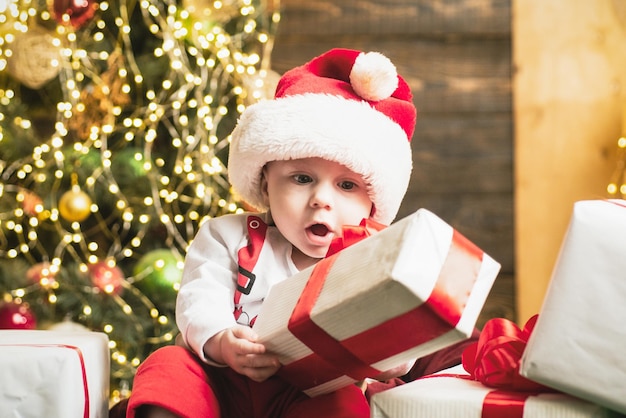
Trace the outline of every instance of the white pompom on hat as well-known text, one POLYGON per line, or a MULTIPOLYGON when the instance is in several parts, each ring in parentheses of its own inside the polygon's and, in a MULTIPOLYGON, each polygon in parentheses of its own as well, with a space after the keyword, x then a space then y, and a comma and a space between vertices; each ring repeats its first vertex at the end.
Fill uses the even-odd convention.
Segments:
POLYGON ((362 175, 367 183, 369 195, 374 205, 373 220, 387 225, 393 222, 408 187, 412 167, 411 142, 417 115, 409 86, 397 73, 395 67, 388 58, 377 52, 366 53, 347 49, 333 49, 315 58, 306 64, 286 72, 279 81, 274 99, 258 102, 244 110, 232 135, 228 164, 229 178, 235 192, 250 205, 260 210, 266 210, 261 191, 262 168, 271 161, 318 157, 337 162, 362 175))

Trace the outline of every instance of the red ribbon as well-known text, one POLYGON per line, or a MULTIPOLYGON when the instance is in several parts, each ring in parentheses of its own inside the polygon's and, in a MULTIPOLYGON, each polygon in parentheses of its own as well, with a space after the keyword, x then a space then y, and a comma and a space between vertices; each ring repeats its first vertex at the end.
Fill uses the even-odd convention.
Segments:
POLYGON ((80 362, 84 394, 85 399, 83 413, 83 418, 88 418, 90 413, 89 406, 89 392, 88 385, 85 362, 82 351, 79 347, 63 344, 0 344, 0 346, 18 346, 43 348, 52 347, 61 348, 65 348, 73 350, 77 354, 79 362, 80 362))
POLYGON ((363 219, 358 226, 354 226, 350 225, 342 227, 342 235, 334 238, 330 245, 326 255, 328 257, 364 239, 387 227, 370 219, 363 219))
POLYGON ((494 318, 486 322, 478 341, 468 346, 462 355, 463 368, 471 375, 436 374, 425 377, 451 377, 478 381, 487 387, 496 388, 487 394, 483 400, 481 418, 499 418, 505 416, 509 418, 523 418, 524 407, 527 399, 531 396, 554 390, 529 380, 518 374, 522 355, 539 315, 535 315, 526 322, 525 326, 521 330, 515 323, 503 318, 494 318))
POLYGON ((61 344, 58 346, 74 350, 78 357, 80 363, 82 376, 84 396, 85 397, 84 410, 83 414, 84 418, 88 418, 90 413, 89 408, 89 394, 88 383, 85 364, 83 354, 80 348, 75 346, 65 345, 61 344))
POLYGON ((526 323, 522 330, 515 323, 503 318, 493 318, 486 322, 478 341, 468 346, 463 353, 462 358, 463 366, 473 379, 489 387, 517 391, 549 391, 547 387, 527 379, 519 374, 519 369, 522 355, 537 319, 538 315, 534 315, 526 323))
MULTIPOLYGON (((501 390, 498 389, 488 392, 483 401, 481 413, 481 418, 500 418, 504 417, 511 418, 523 418, 524 405, 527 399, 531 396, 538 394, 538 392, 518 392, 507 390, 501 390)), ((421 377, 421 379, 436 378, 446 377, 447 378, 458 378, 466 380, 476 380, 465 374, 437 373, 421 377)))
POLYGON ((613 199, 608 199, 607 202, 617 205, 617 206, 626 207, 626 204, 622 203, 622 201, 621 200, 613 199))
POLYGON ((483 401, 482 418, 498 418, 504 416, 515 418, 523 418, 524 405, 528 397, 553 390, 527 379, 519 374, 521 358, 538 317, 534 314, 521 329, 513 322, 503 318, 495 318, 487 321, 477 342, 472 344, 465 349, 462 355, 463 368, 470 374, 469 378, 481 382, 483 385, 497 389, 488 393, 483 401))
POLYGON ((291 333, 314 352, 310 355, 283 366, 278 373, 303 391, 347 374, 355 380, 375 376, 381 372, 369 366, 388 357, 398 354, 441 336, 455 327, 465 307, 465 302, 473 287, 482 263, 482 251, 454 230, 450 248, 441 269, 433 291, 427 301, 405 313, 339 342, 311 320, 310 313, 317 300, 329 272, 337 256, 337 253, 319 262, 314 268, 296 304, 287 327, 291 333))
POLYGON ((499 418, 503 417, 514 418, 523 418, 524 405, 528 397, 534 394, 530 392, 520 392, 497 390, 493 390, 487 394, 483 401, 483 405, 482 409, 481 418, 499 418))

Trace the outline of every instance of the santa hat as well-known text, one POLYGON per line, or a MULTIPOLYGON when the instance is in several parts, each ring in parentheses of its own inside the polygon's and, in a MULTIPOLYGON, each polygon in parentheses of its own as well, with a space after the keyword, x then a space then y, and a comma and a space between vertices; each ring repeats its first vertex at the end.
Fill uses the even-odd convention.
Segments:
POLYGON ((409 86, 397 73, 395 67, 388 58, 377 52, 366 53, 345 49, 333 49, 315 58, 306 64, 286 72, 279 80, 274 99, 259 102, 245 109, 232 134, 228 166, 229 178, 234 190, 248 203, 259 210, 265 210, 260 183, 264 165, 272 161, 318 157, 337 162, 362 175, 368 184, 368 193, 374 205, 373 220, 389 225, 395 217, 408 187, 412 165, 410 144, 416 121, 416 111, 409 86))

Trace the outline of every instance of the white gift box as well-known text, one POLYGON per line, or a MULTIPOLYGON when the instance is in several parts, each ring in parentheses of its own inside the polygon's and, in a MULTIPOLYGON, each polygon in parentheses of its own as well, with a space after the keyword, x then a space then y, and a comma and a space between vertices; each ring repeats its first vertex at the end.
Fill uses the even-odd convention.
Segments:
POLYGON ((29 330, 0 330, 0 410, 0 417, 41 418, 103 418, 108 416, 109 388, 109 367, 110 361, 107 334, 92 332, 29 330))
POLYGON ((561 393, 539 393, 511 392, 491 389, 476 381, 454 376, 468 376, 460 365, 443 372, 375 394, 371 399, 371 418, 490 418, 494 417, 521 418, 607 418, 617 416, 613 412, 598 405, 561 393), (490 402, 495 409, 490 410, 490 402))
POLYGON ((575 203, 571 220, 561 248, 537 322, 522 359, 520 373, 530 379, 598 404, 626 413, 626 362, 623 357, 626 352, 626 200, 594 200, 575 203))
POLYGON ((424 208, 413 214, 272 287, 263 305, 254 327, 267 349, 278 354, 283 366, 279 373, 310 396, 314 396, 331 391, 406 363, 469 337, 500 268, 499 264, 438 217, 424 208))

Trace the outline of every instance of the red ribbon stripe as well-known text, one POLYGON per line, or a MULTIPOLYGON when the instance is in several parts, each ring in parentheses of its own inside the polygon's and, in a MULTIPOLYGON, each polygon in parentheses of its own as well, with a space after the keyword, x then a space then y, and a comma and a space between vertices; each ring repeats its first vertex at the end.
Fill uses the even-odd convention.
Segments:
POLYGON ((492 390, 487 395, 483 401, 483 404, 481 418, 500 418, 504 417, 513 418, 523 418, 524 406, 527 399, 532 394, 528 393, 497 390, 492 390))

